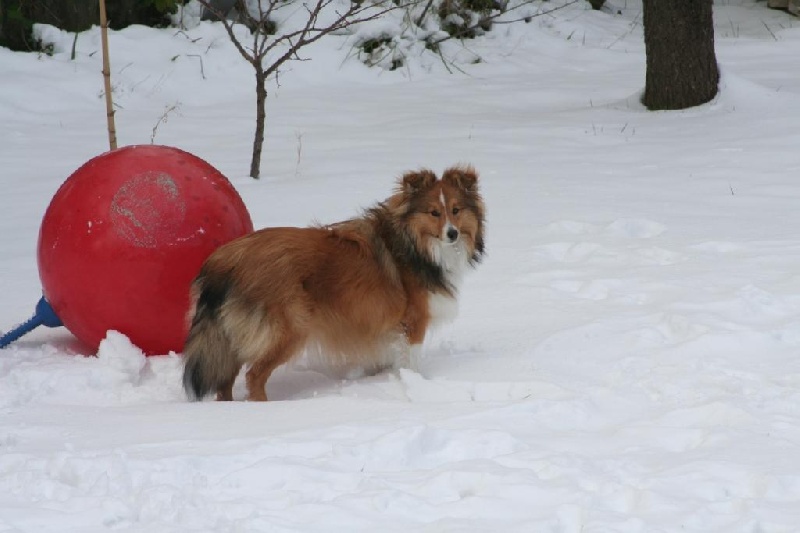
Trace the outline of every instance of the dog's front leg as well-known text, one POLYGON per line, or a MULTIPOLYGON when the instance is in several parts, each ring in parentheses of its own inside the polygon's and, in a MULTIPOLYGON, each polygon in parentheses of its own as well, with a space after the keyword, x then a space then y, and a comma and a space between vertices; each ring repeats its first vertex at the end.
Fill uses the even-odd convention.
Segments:
POLYGON ((401 357, 396 361, 395 366, 397 368, 403 367, 416 370, 422 354, 422 345, 424 341, 429 321, 427 314, 418 312, 410 313, 407 312, 403 325, 405 341, 401 357))

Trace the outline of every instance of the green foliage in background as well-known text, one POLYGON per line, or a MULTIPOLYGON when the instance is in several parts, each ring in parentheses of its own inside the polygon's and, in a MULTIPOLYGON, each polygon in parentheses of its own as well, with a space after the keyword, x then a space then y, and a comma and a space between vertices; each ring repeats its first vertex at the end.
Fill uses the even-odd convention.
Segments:
MULTIPOLYGON (((67 31, 78 32, 83 31, 99 23, 99 4, 97 0, 0 0, 0 45, 14 50, 27 51, 37 51, 39 47, 32 37, 32 27, 34 23, 46 23, 67 31)), ((168 22, 166 15, 174 12, 184 0, 108 0, 107 11, 110 27, 118 30, 133 24, 141 24, 151 26, 165 26, 168 22)))

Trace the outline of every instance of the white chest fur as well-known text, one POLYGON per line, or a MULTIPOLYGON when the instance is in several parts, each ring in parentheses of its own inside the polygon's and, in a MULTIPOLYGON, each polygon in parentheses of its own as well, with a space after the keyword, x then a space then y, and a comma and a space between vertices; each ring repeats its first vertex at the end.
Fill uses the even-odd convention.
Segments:
POLYGON ((458 301, 453 297, 446 295, 434 293, 429 293, 428 304, 431 322, 433 326, 438 325, 452 321, 457 317, 458 311, 458 301))
POLYGON ((455 291, 453 296, 437 293, 429 293, 428 304, 432 325, 437 325, 454 320, 458 313, 458 303, 456 297, 464 273, 468 267, 467 256, 462 240, 452 244, 445 244, 435 240, 431 247, 431 255, 444 271, 446 279, 455 291))

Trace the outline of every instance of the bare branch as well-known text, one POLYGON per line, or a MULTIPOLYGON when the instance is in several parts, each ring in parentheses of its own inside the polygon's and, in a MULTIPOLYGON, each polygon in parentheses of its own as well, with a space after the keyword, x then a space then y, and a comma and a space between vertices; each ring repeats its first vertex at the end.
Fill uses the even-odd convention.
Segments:
POLYGON ((258 0, 257 8, 249 9, 245 0, 238 0, 236 4, 239 12, 238 19, 234 21, 227 19, 224 14, 211 5, 209 0, 198 0, 200 4, 220 21, 233 44, 243 58, 253 66, 256 76, 256 125, 250 169, 250 175, 254 178, 260 177, 260 163, 263 144, 266 112, 265 105, 267 94, 266 80, 274 74, 277 81, 281 65, 291 60, 303 60, 299 54, 301 49, 334 32, 340 31, 360 23, 374 20, 391 11, 412 5, 423 0, 412 0, 404 5, 388 4, 389 0, 374 4, 367 0, 351 0, 346 10, 332 13, 333 18, 325 22, 320 21, 323 11, 332 8, 333 0, 310 0, 292 14, 302 18, 302 27, 282 34, 280 30, 273 35, 270 16, 281 7, 298 4, 279 0, 258 0), (251 31, 252 49, 248 50, 242 39, 236 35, 236 25, 245 25, 251 31), (270 55, 275 50, 276 58, 270 55))
POLYGON ((206 80, 206 77, 204 73, 204 69, 202 56, 198 54, 187 54, 187 57, 195 57, 199 60, 200 64, 200 69, 202 78, 206 80))
POLYGON ((428 0, 428 1, 422 12, 418 18, 416 22, 416 25, 421 27, 423 22, 424 22, 425 17, 432 6, 434 0, 428 0))
POLYGON ((222 23, 232 42, 236 48, 245 60, 254 65, 258 59, 253 54, 249 54, 235 35, 233 25, 225 16, 225 15, 215 8, 210 5, 207 0, 197 0, 201 5, 207 9, 222 23))
POLYGON ((400 8, 400 6, 393 5, 375 10, 376 5, 362 6, 353 3, 346 11, 337 14, 337 18, 326 26, 316 27, 316 22, 321 11, 324 7, 330 4, 333 0, 317 0, 316 4, 309 11, 309 16, 305 25, 302 29, 282 35, 273 41, 267 49, 272 49, 279 45, 288 43, 289 48, 266 68, 263 73, 265 77, 271 75, 287 61, 293 58, 298 59, 298 51, 302 48, 315 42, 331 33, 345 29, 357 24, 377 19, 387 13, 400 8))
POLYGON ((151 144, 154 144, 155 138, 157 134, 158 129, 161 124, 165 124, 168 120, 169 114, 180 109, 180 102, 175 102, 175 105, 167 106, 155 125, 152 129, 150 141, 151 144))

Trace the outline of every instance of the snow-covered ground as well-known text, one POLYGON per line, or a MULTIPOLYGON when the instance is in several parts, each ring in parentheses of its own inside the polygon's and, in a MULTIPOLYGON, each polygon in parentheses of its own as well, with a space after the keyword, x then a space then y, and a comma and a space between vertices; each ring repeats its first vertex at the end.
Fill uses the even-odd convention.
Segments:
MULTIPOLYGON (((426 165, 438 171, 455 162, 471 162, 480 171, 488 212, 487 259, 464 283, 460 317, 429 338, 419 368, 345 381, 324 370, 295 365, 272 376, 269 403, 187 403, 181 387, 179 355, 146 358, 122 336, 111 332, 95 357, 82 357, 66 330, 37 331, 0 353, 0 532, 16 532, 516 531, 535 532, 800 532, 800 239, 800 20, 748 0, 716 3, 717 53, 723 75, 720 96, 710 104, 682 112, 647 113, 638 103, 645 68, 640 9, 635 1, 613 0, 622 13, 594 12, 581 2, 527 24, 506 25, 466 45, 480 63, 461 62, 451 75, 436 55, 413 57, 397 72, 366 68, 354 58, 351 36, 325 39, 283 74, 268 100, 268 128, 261 182, 247 178, 254 117, 252 74, 217 24, 182 30, 132 27, 110 35, 120 144, 172 144, 203 157, 231 177, 258 226, 337 221, 386 196, 400 172, 426 165)), ((28 318, 40 293, 35 258, 37 232, 44 209, 60 183, 85 161, 107 149, 98 30, 79 35, 76 60, 68 59, 73 37, 45 30, 58 52, 52 57, 0 51, 0 330, 28 318)))

